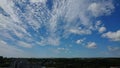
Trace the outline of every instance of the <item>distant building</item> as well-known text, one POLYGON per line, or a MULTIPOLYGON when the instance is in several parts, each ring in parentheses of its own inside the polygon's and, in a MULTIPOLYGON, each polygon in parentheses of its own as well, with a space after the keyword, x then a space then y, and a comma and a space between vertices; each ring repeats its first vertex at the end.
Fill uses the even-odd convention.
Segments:
POLYGON ((29 65, 29 62, 26 60, 20 59, 16 59, 11 65, 12 68, 31 68, 27 65, 29 65))

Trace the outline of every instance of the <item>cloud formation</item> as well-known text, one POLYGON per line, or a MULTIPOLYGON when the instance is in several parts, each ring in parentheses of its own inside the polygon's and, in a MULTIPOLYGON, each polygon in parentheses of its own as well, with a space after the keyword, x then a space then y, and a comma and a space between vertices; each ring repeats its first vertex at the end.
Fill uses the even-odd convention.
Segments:
POLYGON ((39 2, 44 3, 46 3, 47 0, 30 0, 30 2, 35 3, 39 2))
POLYGON ((84 39, 79 39, 75 42, 78 44, 82 44, 85 40, 87 38, 82 38, 84 39))
POLYGON ((99 29, 99 33, 102 33, 106 31, 106 28, 104 27, 100 27, 99 29))
POLYGON ((21 41, 19 41, 17 42, 19 46, 27 48, 32 48, 32 45, 28 43, 21 41))
POLYGON ((87 47, 88 48, 96 48, 97 46, 98 45, 94 42, 88 42, 87 47))
MULTIPOLYGON (((94 0, 88 1, 90 0, 51 0, 52 2, 52 4, 48 6, 47 2, 49 1, 47 0, 0 0, 0 37, 1 41, 10 42, 15 43, 12 45, 15 45, 19 47, 31 48, 34 46, 38 45, 43 46, 48 45, 57 46, 61 45, 61 40, 69 39, 71 36, 72 35, 82 36, 91 35, 94 31, 98 31, 99 33, 103 33, 105 32, 107 28, 102 24, 102 21, 94 19, 95 18, 102 16, 110 15, 114 10, 114 8, 115 8, 112 0, 104 0, 100 1, 94 0)), ((119 41, 119 30, 117 33, 117 36, 114 36, 115 33, 113 32, 103 34, 103 37, 109 38, 116 41, 119 41), (112 37, 109 36, 112 35, 112 37)), ((90 42, 87 47, 90 48, 96 48, 96 43, 94 42, 90 42)), ((85 39, 80 39, 76 41, 77 44, 81 44, 84 40, 85 39)), ((8 48, 10 45, 9 43, 9 45, 7 44, 8 48)), ((59 50, 63 50, 65 49, 61 49, 59 50)))
POLYGON ((115 32, 111 32, 111 31, 103 34, 102 37, 104 37, 110 39, 112 41, 120 41, 120 30, 119 30, 115 32))
MULTIPOLYGON (((94 30, 94 23, 91 18, 94 17, 88 13, 90 12, 89 11, 96 14, 94 16, 99 16, 109 14, 111 14, 113 9, 114 9, 114 6, 112 2, 113 1, 104 1, 105 2, 104 4, 103 1, 98 1, 99 2, 95 1, 94 4, 92 1, 78 0, 63 0, 57 1, 59 0, 53 1, 53 5, 51 5, 52 9, 52 10, 47 9, 50 7, 46 6, 46 4, 47 0, 29 0, 31 1, 23 0, 13 0, 7 1, 9 0, 3 0, 5 1, 0 0, 0 6, 3 11, 2 12, 0 15, 0 37, 1 35, 3 40, 4 38, 5 40, 6 36, 1 34, 2 33, 8 34, 7 35, 9 40, 16 40, 19 44, 19 41, 26 41, 30 43, 35 43, 31 45, 35 45, 37 44, 42 46, 43 45, 60 45, 60 40, 70 36, 72 34, 85 35, 92 34, 92 33, 94 30), (99 8, 100 10, 96 9, 99 8), (107 2, 107 5, 106 3, 107 2), (87 5, 84 5, 85 4, 87 5), (7 15, 9 16, 6 16, 7 15)), ((99 30, 100 33, 104 32, 106 30, 105 27, 101 27, 99 30)), ((25 45, 24 47, 26 47, 25 45)))
POLYGON ((111 13, 114 9, 115 8, 111 1, 113 0, 109 1, 111 0, 106 1, 104 0, 101 2, 97 2, 91 3, 89 7, 88 6, 88 10, 90 10, 93 16, 98 17, 99 16, 106 15, 110 15, 111 13))

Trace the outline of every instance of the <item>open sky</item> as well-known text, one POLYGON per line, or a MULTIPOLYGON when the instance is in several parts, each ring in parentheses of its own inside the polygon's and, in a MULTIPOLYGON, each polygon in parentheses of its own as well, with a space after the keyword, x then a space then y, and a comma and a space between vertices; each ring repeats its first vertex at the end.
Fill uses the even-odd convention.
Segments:
POLYGON ((120 57, 120 0, 0 0, 0 56, 11 57, 34 57, 38 58, 45 57, 49 58, 52 57, 59 58, 57 57, 72 58, 78 57, 76 58, 83 57, 120 57))

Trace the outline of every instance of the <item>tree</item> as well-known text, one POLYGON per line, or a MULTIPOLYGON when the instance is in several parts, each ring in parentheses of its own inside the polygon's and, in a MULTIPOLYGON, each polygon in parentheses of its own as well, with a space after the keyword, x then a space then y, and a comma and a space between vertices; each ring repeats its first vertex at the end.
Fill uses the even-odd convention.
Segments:
POLYGON ((0 59, 3 59, 3 56, 0 56, 0 59))

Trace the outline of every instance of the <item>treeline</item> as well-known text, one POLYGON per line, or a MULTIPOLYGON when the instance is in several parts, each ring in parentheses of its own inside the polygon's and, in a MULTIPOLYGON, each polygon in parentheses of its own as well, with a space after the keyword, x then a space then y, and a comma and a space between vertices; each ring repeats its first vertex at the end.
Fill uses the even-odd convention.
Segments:
POLYGON ((35 61, 33 62, 39 62, 40 61, 44 62, 44 66, 50 67, 63 68, 105 68, 103 67, 107 68, 111 67, 114 66, 112 67, 116 66, 120 66, 120 58, 72 58, 68 59, 64 58, 51 58, 47 59, 29 59, 30 63, 31 62, 35 61))
POLYGON ((9 67, 11 63, 11 59, 9 58, 4 57, 0 56, 0 67, 9 67))
POLYGON ((0 67, 9 67, 11 64, 12 63, 16 60, 20 59, 24 59, 28 61, 30 63, 35 64, 39 64, 43 66, 49 67, 62 68, 105 68, 103 67, 107 68, 108 66, 108 68, 112 66, 120 66, 120 58, 6 58, 1 56, 0 59, 0 67))

